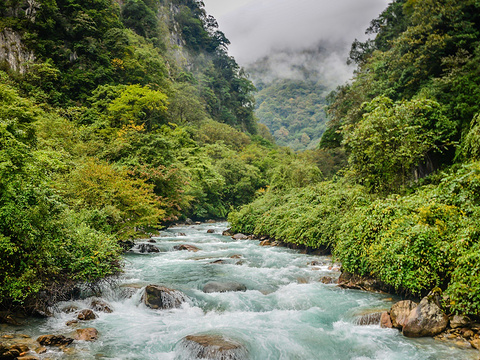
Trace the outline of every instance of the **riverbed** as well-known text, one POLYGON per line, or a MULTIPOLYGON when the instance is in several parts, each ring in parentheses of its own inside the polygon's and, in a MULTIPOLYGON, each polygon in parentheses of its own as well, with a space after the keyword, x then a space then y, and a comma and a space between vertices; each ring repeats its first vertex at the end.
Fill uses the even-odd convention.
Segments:
POLYGON ((335 284, 325 284, 320 281, 325 276, 335 278, 340 275, 329 257, 302 254, 298 251, 279 247, 261 247, 256 240, 235 240, 222 234, 228 223, 214 223, 170 228, 152 239, 157 243, 143 242, 156 246, 161 252, 144 254, 133 252, 125 254, 125 272, 117 281, 104 285, 101 293, 93 294, 107 302, 114 312, 98 312, 95 320, 67 326, 66 322, 75 318, 75 313, 66 310, 87 308, 92 298, 58 304, 53 318, 31 321, 25 326, 1 328, 3 334, 26 334, 34 338, 42 334, 71 334, 76 328, 93 327, 99 331, 99 339, 94 342, 74 342, 69 353, 55 349, 38 356, 42 359, 143 359, 176 360, 191 359, 185 352, 181 340, 188 335, 201 334, 216 334, 225 336, 243 345, 247 350, 247 358, 254 360, 308 360, 312 359, 357 360, 377 359, 400 360, 414 359, 423 360, 478 359, 479 351, 461 349, 452 344, 430 339, 407 339, 396 329, 383 329, 378 325, 355 325, 362 314, 389 309, 397 299, 387 294, 379 294, 338 288, 335 284), (190 299, 177 310, 154 310, 146 307, 141 300, 145 285, 155 284, 182 291, 190 299), (237 282, 246 286, 246 291, 218 293, 203 293, 202 288, 209 281, 237 282), (174 251, 174 245, 194 244, 200 251, 174 251))

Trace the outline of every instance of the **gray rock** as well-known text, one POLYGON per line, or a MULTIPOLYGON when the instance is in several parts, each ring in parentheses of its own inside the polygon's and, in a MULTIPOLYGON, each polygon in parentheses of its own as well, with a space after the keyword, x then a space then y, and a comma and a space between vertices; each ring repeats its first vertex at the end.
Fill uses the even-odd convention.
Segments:
POLYGON ((248 351, 243 345, 233 340, 220 335, 189 335, 180 342, 182 356, 188 357, 190 359, 201 359, 224 360, 241 360, 248 359, 248 351))
POLYGON ((203 288, 203 292, 207 293, 222 292, 230 292, 245 291, 247 290, 245 285, 235 282, 219 282, 211 281, 213 282, 208 282, 203 288))
POLYGON ((408 337, 421 337, 434 336, 445 330, 448 324, 448 317, 443 311, 435 302, 435 300, 430 297, 425 297, 414 310, 412 310, 403 327, 403 334, 408 337))
POLYGON ((471 324, 471 319, 466 316, 462 315, 454 315, 450 320, 450 327, 453 329, 466 327, 471 324))
POLYGON ((177 308, 181 306, 181 304, 187 301, 188 297, 179 291, 160 286, 154 285, 149 285, 145 288, 145 292, 142 298, 143 303, 147 306, 153 309, 166 309, 177 308))
POLYGON ((200 250, 200 249, 195 246, 186 244, 181 244, 183 245, 178 245, 173 247, 174 250, 179 251, 189 251, 196 252, 200 250))
POLYGON ((248 236, 245 235, 240 233, 238 233, 232 236, 232 238, 236 240, 248 240, 248 236))
POLYGON ((402 329, 406 321, 412 310, 416 308, 417 304, 410 300, 406 300, 395 303, 390 310, 390 314, 393 327, 397 328, 402 329))
POLYGON ((159 253, 160 251, 155 245, 149 244, 137 244, 134 249, 138 250, 141 253, 159 253))
POLYGON ((88 309, 85 309, 80 311, 77 317, 78 320, 82 320, 86 321, 95 319, 97 316, 92 310, 88 309))

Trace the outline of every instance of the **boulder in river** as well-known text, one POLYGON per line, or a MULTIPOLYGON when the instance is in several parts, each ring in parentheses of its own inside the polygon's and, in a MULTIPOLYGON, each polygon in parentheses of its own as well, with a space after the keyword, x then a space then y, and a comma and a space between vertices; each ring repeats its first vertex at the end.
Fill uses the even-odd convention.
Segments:
POLYGON ((448 317, 432 298, 427 296, 428 297, 423 298, 417 307, 411 311, 403 327, 403 334, 408 337, 423 337, 434 336, 444 331, 448 324, 448 317))
POLYGON ((224 292, 232 292, 245 291, 247 290, 245 285, 235 282, 221 282, 211 281, 206 284, 203 288, 203 292, 207 293, 224 292))
POLYGON ((188 299, 186 295, 179 291, 160 286, 154 285, 149 285, 145 288, 145 292, 142 298, 143 303, 147 306, 153 309, 167 309, 176 308, 180 307, 182 303, 186 302, 188 299))
POLYGON ((133 250, 136 250, 141 253, 159 253, 160 251, 155 245, 142 243, 143 244, 139 244, 134 247, 133 250))
POLYGON ((187 244, 180 244, 182 245, 177 245, 172 249, 179 251, 189 251, 196 252, 200 250, 200 249, 195 246, 187 244))
POLYGON ((188 335, 180 343, 182 354, 191 359, 229 360, 243 360, 248 358, 248 351, 243 345, 236 341, 220 335, 188 335))
POLYGON ((385 311, 381 314, 380 323, 380 327, 383 328, 392 328, 393 326, 389 312, 385 311))
POLYGON ((87 328, 83 329, 78 329, 75 331, 74 338, 75 340, 84 341, 94 341, 98 339, 98 331, 94 328, 87 328))
POLYGON ((232 235, 232 239, 239 240, 248 240, 248 236, 245 235, 240 233, 239 233, 232 235))
POLYGON ((92 310, 88 309, 85 309, 80 311, 77 317, 78 320, 82 320, 86 321, 91 320, 93 320, 98 317, 97 316, 92 310))
POLYGON ((224 231, 222 233, 223 236, 231 236, 235 235, 231 232, 231 229, 228 229, 224 231))
POLYGON ((188 217, 185 221, 185 225, 192 225, 195 223, 189 218, 188 217))
POLYGON ((94 310, 99 312, 112 313, 113 311, 110 305, 108 304, 104 301, 100 299, 93 299, 90 304, 90 308, 94 310))
POLYGON ((208 228, 207 233, 211 234, 215 233, 215 230, 213 229, 209 229, 208 228))
POLYGON ((64 346, 68 345, 74 341, 74 340, 75 339, 66 337, 63 335, 43 335, 37 338, 37 342, 41 345, 46 346, 64 346))
POLYGON ((390 314, 393 327, 397 328, 402 329, 405 324, 408 317, 413 309, 417 307, 416 303, 410 300, 406 300, 395 303, 391 308, 390 314))

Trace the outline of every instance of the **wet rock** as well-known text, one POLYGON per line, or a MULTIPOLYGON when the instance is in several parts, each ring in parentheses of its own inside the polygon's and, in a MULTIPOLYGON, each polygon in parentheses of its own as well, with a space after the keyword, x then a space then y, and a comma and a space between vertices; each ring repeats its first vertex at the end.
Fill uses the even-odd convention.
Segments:
POLYGON ((208 220, 205 222, 211 224, 216 223, 216 221, 211 219, 209 220, 208 220))
POLYGON ((62 312, 67 313, 71 313, 76 312, 80 310, 80 308, 74 305, 71 305, 67 306, 61 309, 62 312))
POLYGON ((450 327, 453 329, 464 327, 469 325, 471 322, 470 318, 466 317, 468 316, 460 315, 454 315, 450 320, 450 327))
POLYGON ((231 230, 232 229, 228 229, 222 232, 223 237, 224 236, 232 236, 234 235, 231 230))
POLYGON ((370 325, 379 325, 381 320, 382 312, 371 312, 373 313, 369 313, 363 314, 356 318, 354 322, 357 325, 363 325, 361 326, 370 325))
POLYGON ((19 351, 20 353, 24 353, 29 351, 30 350, 28 346, 25 344, 16 344, 12 346, 11 345, 10 350, 14 349, 19 351))
POLYGON ((242 255, 236 254, 229 257, 232 259, 241 259, 242 257, 242 255))
POLYGON ((297 277, 297 283, 300 284, 307 284, 309 283, 308 279, 307 279, 303 277, 297 277))
POLYGON ((36 353, 39 354, 43 354, 47 352, 47 348, 42 346, 41 347, 37 347, 35 350, 36 353))
POLYGON ((472 338, 473 338, 475 334, 472 330, 466 329, 467 330, 462 332, 462 336, 467 339, 472 338))
POLYGON ((480 350, 480 339, 475 339, 471 341, 470 342, 471 346, 476 349, 480 350))
POLYGON ((262 246, 271 246, 272 244, 270 240, 264 240, 262 241, 261 241, 259 245, 262 246))
POLYGON ((321 278, 320 281, 321 282, 325 284, 331 284, 335 283, 336 280, 334 278, 327 276, 325 276, 321 278))
POLYGON ((66 322, 66 326, 72 326, 79 323, 79 321, 77 320, 71 320, 66 322))
POLYGON ((207 233, 211 234, 215 233, 215 230, 213 229, 209 229, 208 228, 207 233))
POLYGON ((83 329, 78 329, 75 331, 74 338, 75 340, 84 341, 94 341, 98 339, 98 331, 94 328, 87 328, 83 329))
POLYGON ((91 301, 90 308, 94 310, 99 312, 112 313, 113 311, 110 305, 104 301, 100 299, 95 299, 91 301))
POLYGON ((2 348, 0 348, 0 359, 17 359, 20 354, 20 353, 18 350, 14 349, 8 349, 4 347, 2 348))
POLYGON ((247 290, 245 285, 235 282, 219 282, 211 281, 213 282, 208 282, 203 288, 203 292, 207 293, 224 292, 232 292, 245 291, 247 290))
POLYGON ((21 355, 21 353, 19 357, 17 357, 17 360, 37 360, 40 358, 34 355, 21 355))
POLYGON ((185 251, 198 252, 200 249, 195 246, 186 244, 183 244, 175 246, 174 247, 173 249, 177 251, 185 251))
POLYGON ((97 316, 92 310, 88 309, 85 309, 80 311, 77 317, 78 320, 82 320, 87 321, 97 318, 97 316))
POLYGON ((185 237, 186 235, 186 233, 181 232, 176 235, 180 237, 185 237))
POLYGON ((141 253, 159 253, 160 251, 155 245, 149 244, 137 244, 134 249, 141 253))
POLYGON ((189 299, 182 292, 164 287, 155 285, 149 285, 145 288, 145 292, 142 298, 142 302, 147 306, 153 309, 167 309, 176 308, 180 307, 182 303, 186 302, 189 299))
POLYGON ((194 222, 189 218, 188 217, 185 221, 185 225, 194 225, 194 222))
POLYGON ((41 345, 46 346, 65 346, 71 344, 74 340, 73 338, 69 338, 62 335, 43 335, 37 338, 37 342, 41 345))
POLYGON ((431 297, 424 297, 417 307, 411 311, 403 327, 403 334, 408 337, 421 337, 434 336, 445 330, 448 324, 448 317, 431 297))
POLYGON ((188 358, 195 359, 229 360, 243 360, 248 358, 248 351, 243 345, 231 339, 218 335, 189 335, 182 340, 181 345, 183 348, 182 350, 188 358))
POLYGON ((389 312, 385 311, 383 312, 382 312, 380 320, 380 327, 383 328, 392 328, 393 326, 389 312))
POLYGON ((413 309, 417 307, 416 303, 410 300, 406 300, 395 303, 390 310, 390 314, 393 327, 397 328, 402 329, 405 324, 408 317, 413 309))
POLYGON ((238 233, 234 235, 233 234, 232 239, 237 240, 248 240, 248 236, 245 235, 240 233, 238 233))
POLYGON ((157 241, 153 239, 149 239, 148 242, 151 243, 156 243, 157 241))
POLYGON ((224 260, 218 259, 220 260, 217 260, 209 263, 212 264, 224 264, 227 262, 224 260))

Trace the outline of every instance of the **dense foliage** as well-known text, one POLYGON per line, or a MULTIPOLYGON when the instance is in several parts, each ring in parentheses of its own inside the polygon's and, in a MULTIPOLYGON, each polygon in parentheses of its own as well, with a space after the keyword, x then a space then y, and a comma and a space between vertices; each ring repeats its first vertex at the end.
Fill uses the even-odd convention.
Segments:
POLYGON ((351 59, 358 66, 352 83, 339 87, 329 98, 330 123, 319 145, 326 151, 345 151, 349 162, 334 180, 300 188, 296 185, 270 189, 265 195, 230 215, 233 229, 316 248, 328 247, 346 272, 377 278, 403 294, 422 295, 439 286, 449 297, 449 307, 454 312, 480 316, 480 290, 478 281, 480 232, 479 142, 480 82, 478 67, 480 50, 480 10, 478 1, 432 0, 398 0, 391 3, 378 19, 373 20, 367 32, 377 37, 362 43, 357 41, 352 45, 351 59))
POLYGON ((253 86, 226 49, 228 41, 218 29, 215 19, 206 15, 202 2, 186 0, 130 0, 120 3, 108 0, 81 1, 77 0, 43 1, 40 6, 33 0, 25 10, 23 1, 11 0, 0 4, 0 31, 15 32, 21 36, 24 47, 35 54, 35 61, 23 65, 24 73, 14 72, 6 58, 1 65, 0 78, 0 306, 31 302, 38 293, 62 294, 76 281, 94 282, 119 271, 121 246, 125 241, 182 218, 191 217, 195 219, 224 218, 231 209, 252 201, 258 191, 265 187, 281 158, 290 158, 294 155, 277 147, 268 138, 264 138, 265 128, 257 126, 254 115, 253 86))
POLYGON ((321 137, 326 127, 326 116, 325 109, 326 103, 325 96, 326 89, 320 82, 312 80, 301 80, 277 79, 270 82, 257 82, 258 92, 256 96, 257 105, 256 114, 260 122, 269 128, 278 144, 282 146, 287 146, 295 150, 313 149, 317 147, 321 137))

